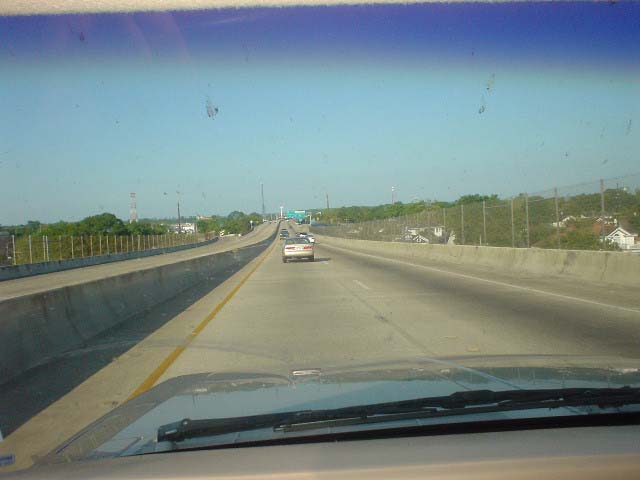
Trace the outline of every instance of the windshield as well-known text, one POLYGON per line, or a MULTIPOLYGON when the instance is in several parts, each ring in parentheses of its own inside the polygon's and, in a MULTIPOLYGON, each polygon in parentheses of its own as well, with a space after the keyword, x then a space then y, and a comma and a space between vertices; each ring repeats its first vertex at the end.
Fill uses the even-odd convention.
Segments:
MULTIPOLYGON (((320 410, 452 395, 458 392, 637 386, 640 333, 640 62, 640 2, 560 2, 434 3, 181 9, 141 8, 75 12, 46 5, 0 5, 0 256, 0 472, 26 468, 105 415, 115 415, 102 449, 114 453, 128 435, 146 438, 172 422, 293 412, 310 407, 320 410)), ((572 409, 532 410, 526 415, 557 415, 580 410, 572 409)))

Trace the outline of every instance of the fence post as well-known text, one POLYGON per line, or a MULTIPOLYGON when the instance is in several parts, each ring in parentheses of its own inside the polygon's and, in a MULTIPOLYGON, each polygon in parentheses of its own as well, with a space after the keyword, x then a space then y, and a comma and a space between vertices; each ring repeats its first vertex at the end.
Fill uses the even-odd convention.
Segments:
POLYGON ((15 242, 15 235, 12 235, 12 239, 13 261, 13 265, 17 265, 16 251, 15 242))
POLYGON ((137 245, 137 251, 140 251, 140 234, 138 234, 137 245))
POLYGON ((555 213, 556 215, 556 225, 557 245, 557 249, 560 249, 560 225, 559 210, 558 193, 557 186, 554 190, 555 213))
POLYGON ((600 186, 601 208, 601 222, 600 229, 601 245, 601 249, 605 248, 604 247, 604 231, 605 213, 605 209, 604 186, 604 180, 600 178, 600 186))
POLYGON ((123 239, 121 235, 120 237, 120 244, 121 252, 122 254, 124 250, 123 249, 123 239))
POLYGON ((487 240, 486 221, 486 202, 487 201, 483 200, 482 208, 484 209, 482 210, 483 216, 483 227, 484 243, 485 247, 488 243, 487 240))
POLYGON ((515 235, 514 214, 514 200, 512 196, 511 201, 511 223, 512 243, 512 248, 515 248, 515 235))
POLYGON ((102 237, 100 234, 99 239, 99 255, 102 255, 102 237))
POLYGON ((45 243, 46 243, 47 261, 49 261, 51 260, 50 253, 50 242, 47 234, 45 243))
POLYGON ((28 236, 29 252, 29 263, 31 264, 33 263, 33 259, 32 242, 32 236, 30 235, 28 236))
POLYGON ((84 243, 83 236, 82 234, 80 238, 81 245, 80 246, 81 252, 81 257, 84 258, 84 243))
POLYGON ((461 244, 465 245, 465 241, 464 222, 464 205, 462 204, 460 205, 461 209, 461 244))
POLYGON ((525 204, 526 226, 526 244, 527 248, 530 248, 530 235, 529 216, 529 212, 528 195, 529 194, 525 193, 525 204))
POLYGON ((73 259, 75 258, 74 253, 74 238, 75 237, 71 236, 71 258, 73 259))

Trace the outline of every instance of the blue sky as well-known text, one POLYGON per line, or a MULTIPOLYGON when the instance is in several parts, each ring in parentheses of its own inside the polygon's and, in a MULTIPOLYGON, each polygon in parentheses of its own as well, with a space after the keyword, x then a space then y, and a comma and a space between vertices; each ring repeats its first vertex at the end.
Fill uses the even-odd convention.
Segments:
POLYGON ((77 219, 106 210, 126 219, 130 192, 136 191, 140 216, 173 216, 177 190, 181 192, 183 213, 202 214, 260 210, 260 183, 264 182, 267 209, 322 207, 328 191, 333 206, 388 203, 392 184, 403 202, 414 198, 450 200, 468 193, 516 194, 639 171, 640 123, 640 24, 640 3, 454 4, 313 8, 241 9, 196 12, 0 18, 0 203, 0 224, 77 219), (207 100, 219 110, 212 119, 206 113, 207 100))

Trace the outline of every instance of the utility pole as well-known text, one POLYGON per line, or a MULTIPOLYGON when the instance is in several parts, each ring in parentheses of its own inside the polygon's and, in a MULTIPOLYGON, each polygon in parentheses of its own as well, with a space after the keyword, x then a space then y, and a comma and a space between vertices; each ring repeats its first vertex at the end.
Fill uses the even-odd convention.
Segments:
POLYGON ((328 211, 330 209, 329 202, 329 196, 327 191, 326 196, 326 207, 328 211))
POLYGON ((391 189, 391 204, 394 205, 395 203, 395 186, 392 186, 391 189))
POLYGON ((530 248, 530 234, 529 213, 529 208, 528 195, 529 194, 525 193, 525 204, 526 226, 526 244, 527 248, 530 248))
POLYGON ((515 248, 515 235, 514 214, 514 200, 512 196, 511 201, 511 228, 512 244, 512 248, 515 248))
POLYGON ((601 245, 601 250, 604 246, 605 234, 605 208, 604 185, 604 180, 600 178, 600 189, 601 211, 600 237, 601 245))
POLYGON ((559 212, 558 193, 558 189, 554 187, 554 200, 555 206, 556 226, 557 248, 558 249, 560 249, 560 217, 559 212))
POLYGON ((180 193, 181 192, 177 191, 177 198, 178 198, 177 202, 178 222, 178 233, 182 233, 181 219, 180 206, 180 193))
POLYGON ((484 199, 482 204, 483 210, 483 226, 484 242, 485 247, 487 244, 486 222, 486 202, 484 199))
POLYGON ((261 191, 262 209, 262 218, 263 222, 265 221, 266 217, 265 209, 264 194, 264 186, 262 182, 261 185, 261 191))

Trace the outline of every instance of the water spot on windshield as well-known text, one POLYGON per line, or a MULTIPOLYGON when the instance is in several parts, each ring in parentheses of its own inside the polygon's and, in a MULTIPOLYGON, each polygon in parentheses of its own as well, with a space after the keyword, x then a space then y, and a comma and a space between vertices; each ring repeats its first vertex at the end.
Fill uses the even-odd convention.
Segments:
POLYGON ((218 113, 219 112, 219 108, 213 104, 211 100, 207 97, 206 104, 206 112, 208 117, 213 119, 218 113))

